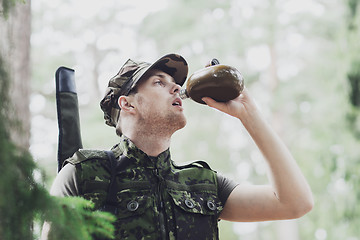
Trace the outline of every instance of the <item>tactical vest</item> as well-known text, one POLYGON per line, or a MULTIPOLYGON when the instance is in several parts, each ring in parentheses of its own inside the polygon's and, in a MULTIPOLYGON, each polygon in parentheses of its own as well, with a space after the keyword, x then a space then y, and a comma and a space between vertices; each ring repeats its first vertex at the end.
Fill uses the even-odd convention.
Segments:
MULTIPOLYGON (((170 240, 174 239, 187 240, 218 239, 218 218, 223 207, 218 195, 216 173, 209 168, 206 163, 197 162, 182 166, 177 166, 170 158, 169 150, 162 153, 156 158, 152 158, 131 148, 116 148, 112 150, 116 157, 127 156, 126 164, 121 164, 121 169, 116 169, 117 199, 116 214, 117 220, 115 224, 116 234, 116 239, 155 239, 170 240)), ((106 198, 111 176, 110 164, 107 156, 104 151, 80 150, 71 158, 67 162, 75 165, 79 192, 81 196, 95 203, 95 208, 100 209, 103 205, 106 198)))

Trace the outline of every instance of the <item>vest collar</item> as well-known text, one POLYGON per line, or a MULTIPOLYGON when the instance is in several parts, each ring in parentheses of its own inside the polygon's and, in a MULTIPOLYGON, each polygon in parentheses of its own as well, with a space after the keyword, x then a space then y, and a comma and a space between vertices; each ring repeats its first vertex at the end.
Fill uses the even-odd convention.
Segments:
POLYGON ((169 170, 171 165, 170 160, 171 159, 170 154, 170 150, 168 149, 161 153, 156 157, 149 156, 141 150, 126 136, 122 135, 120 139, 120 143, 114 146, 112 149, 116 157, 123 155, 125 156, 138 166, 149 168, 154 168, 163 171, 169 170))

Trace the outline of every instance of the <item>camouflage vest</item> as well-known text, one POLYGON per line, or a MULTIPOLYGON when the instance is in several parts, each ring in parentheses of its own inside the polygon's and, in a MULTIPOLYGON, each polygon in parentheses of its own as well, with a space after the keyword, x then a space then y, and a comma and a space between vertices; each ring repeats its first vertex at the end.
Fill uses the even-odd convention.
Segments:
MULTIPOLYGON (((127 163, 121 165, 121 169, 117 169, 116 179, 117 189, 117 204, 116 239, 176 239, 187 240, 218 239, 218 228, 217 224, 219 215, 223 207, 218 195, 216 174, 205 164, 193 163, 183 166, 177 166, 170 158, 169 149, 155 158, 149 157, 135 146, 129 139, 123 137, 120 143, 112 149, 116 157, 123 155, 127 157, 127 163)), ((110 180, 110 163, 104 151, 80 150, 71 158, 66 161, 76 165, 78 187, 81 196, 94 202, 97 209, 102 207, 106 198, 110 180)))

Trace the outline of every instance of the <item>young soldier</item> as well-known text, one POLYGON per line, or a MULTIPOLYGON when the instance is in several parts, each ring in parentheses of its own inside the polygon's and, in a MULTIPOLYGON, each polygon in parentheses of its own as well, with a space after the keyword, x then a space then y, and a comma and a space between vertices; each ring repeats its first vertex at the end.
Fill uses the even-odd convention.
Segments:
POLYGON ((257 186, 239 185, 215 172, 204 162, 199 161, 185 166, 177 166, 171 159, 169 148, 173 133, 184 127, 186 123, 179 91, 187 76, 188 68, 184 58, 175 54, 170 54, 161 58, 153 64, 128 60, 120 70, 118 74, 110 80, 104 99, 100 103, 107 124, 116 128, 116 132, 120 137, 120 143, 111 148, 117 162, 111 165, 108 156, 102 151, 80 150, 71 158, 67 160, 54 182, 51 193, 58 196, 81 196, 94 202, 97 209, 109 209, 117 216, 116 226, 116 239, 218 239, 218 219, 233 221, 260 221, 299 218, 312 209, 313 203, 311 190, 290 152, 261 115, 247 89, 237 98, 225 103, 217 102, 209 98, 202 98, 207 105, 239 119, 245 127, 263 154, 269 166, 271 185, 257 186), (111 194, 115 196, 109 208, 109 198, 111 194), (115 187, 109 187, 113 181, 115 187), (116 189, 113 193, 108 189, 116 189))

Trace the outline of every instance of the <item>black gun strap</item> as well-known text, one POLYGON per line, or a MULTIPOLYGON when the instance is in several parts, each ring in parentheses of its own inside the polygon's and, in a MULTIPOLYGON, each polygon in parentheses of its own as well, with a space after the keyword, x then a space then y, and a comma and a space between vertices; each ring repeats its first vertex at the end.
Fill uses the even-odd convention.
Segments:
POLYGON ((116 177, 117 171, 122 169, 126 169, 128 165, 130 162, 128 158, 122 154, 119 158, 119 160, 116 159, 114 153, 111 151, 104 151, 107 155, 110 162, 110 168, 111 177, 107 195, 104 205, 101 210, 104 211, 110 212, 116 215, 117 213, 117 193, 118 189, 117 186, 116 177))
POLYGON ((105 151, 107 155, 110 162, 110 167, 111 177, 106 200, 104 205, 102 209, 104 211, 110 212, 114 214, 116 214, 117 210, 116 206, 117 200, 117 190, 116 177, 117 161, 112 151, 105 151))

